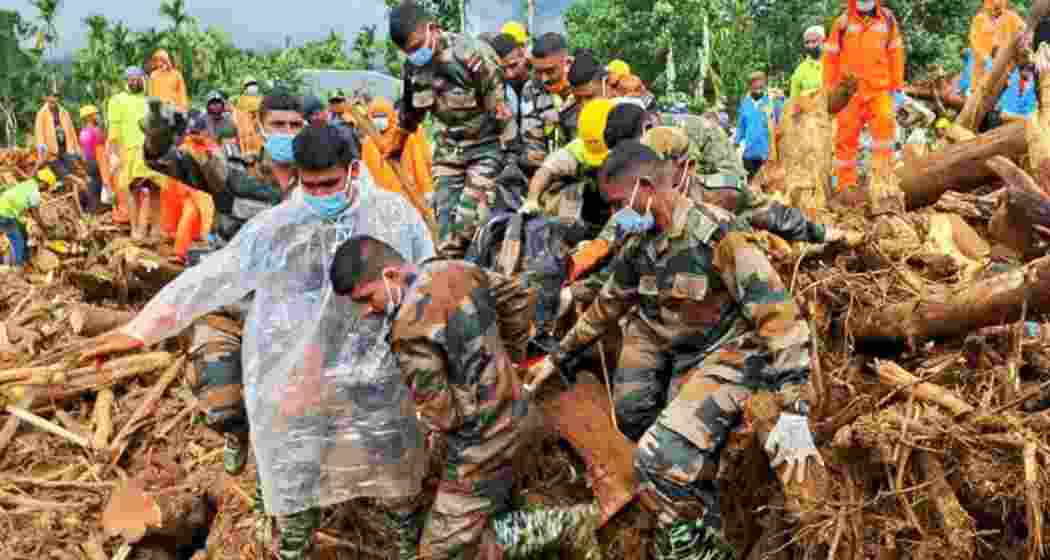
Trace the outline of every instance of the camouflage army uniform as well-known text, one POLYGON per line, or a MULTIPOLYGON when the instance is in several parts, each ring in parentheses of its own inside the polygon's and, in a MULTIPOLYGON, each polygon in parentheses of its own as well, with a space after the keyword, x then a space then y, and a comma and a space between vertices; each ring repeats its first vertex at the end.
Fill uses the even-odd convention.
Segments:
POLYGON ((495 201, 495 180, 502 169, 503 157, 500 139, 508 122, 496 118, 497 106, 508 110, 502 71, 496 54, 489 45, 475 38, 458 34, 444 33, 440 37, 434 60, 425 67, 415 67, 409 63, 404 64, 405 85, 411 84, 412 91, 407 93, 400 120, 405 131, 414 132, 428 112, 433 115, 436 125, 436 143, 433 164, 435 183, 434 211, 439 227, 438 254, 450 258, 462 258, 477 228, 488 220, 489 210, 495 201), (480 57, 480 66, 476 73, 468 69, 467 62, 480 57))
POLYGON ((811 341, 809 329, 776 272, 745 226, 717 209, 679 198, 670 232, 652 232, 630 239, 617 257, 611 278, 597 299, 562 342, 560 351, 567 354, 599 337, 636 304, 638 308, 628 318, 621 358, 614 378, 617 415, 621 429, 636 439, 641 434, 635 462, 643 502, 656 512, 664 528, 685 519, 701 517, 708 530, 720 531, 720 513, 715 478, 719 453, 730 429, 737 424, 751 392, 761 390, 780 391, 789 405, 796 401, 799 387, 809 379, 811 341), (669 375, 668 408, 656 416, 669 375))
POLYGON ((547 92, 540 80, 529 79, 522 92, 523 129, 522 134, 525 144, 526 159, 532 163, 532 169, 528 170, 529 174, 541 165, 548 155, 562 147, 575 138, 576 121, 569 122, 569 115, 563 120, 560 116, 562 109, 569 105, 562 96, 547 92), (563 122, 571 126, 563 127, 563 122))
POLYGON ((445 434, 449 447, 447 465, 421 538, 419 557, 439 559, 474 559, 479 548, 498 544, 490 523, 492 517, 509 509, 514 455, 521 449, 535 419, 531 414, 512 358, 501 337, 501 320, 523 320, 525 313, 509 318, 498 312, 499 303, 489 273, 466 261, 432 260, 423 264, 392 324, 391 341, 405 381, 413 393, 419 418, 428 428, 445 434))

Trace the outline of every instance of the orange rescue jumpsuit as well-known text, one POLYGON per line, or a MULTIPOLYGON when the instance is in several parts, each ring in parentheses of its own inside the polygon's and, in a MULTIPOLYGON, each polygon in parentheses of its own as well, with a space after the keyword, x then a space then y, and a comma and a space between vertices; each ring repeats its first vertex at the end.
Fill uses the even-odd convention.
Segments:
POLYGON ((1009 9, 1007 0, 984 0, 984 6, 973 18, 970 31, 970 41, 975 61, 974 72, 971 82, 973 89, 978 86, 985 70, 984 61, 991 56, 994 48, 1006 46, 1015 35, 1025 29, 1025 21, 1015 12, 1009 9), (996 9, 1001 9, 1001 14, 997 17, 992 16, 996 9))
MULTIPOLYGON (((429 201, 433 191, 433 181, 431 176, 432 154, 422 126, 417 131, 408 137, 403 146, 399 164, 403 174, 414 182, 416 191, 426 203, 429 212, 429 201)), ((389 161, 384 159, 380 150, 369 137, 362 146, 363 158, 375 183, 388 191, 401 192, 401 185, 389 161)), ((378 115, 385 115, 388 119, 388 126, 382 133, 381 142, 393 142, 397 133, 398 115, 390 101, 378 96, 368 105, 368 117, 373 118, 378 115)))
MULTIPOLYGON (((174 252, 179 261, 185 261, 189 249, 193 241, 206 239, 211 230, 216 211, 213 198, 209 193, 192 188, 172 178, 168 178, 161 192, 161 225, 164 232, 175 241, 174 252)), ((217 151, 220 147, 210 138, 190 134, 185 138, 182 148, 191 151, 217 151)))
POLYGON ((845 109, 837 114, 837 128, 834 167, 837 190, 842 191, 858 182, 858 153, 860 136, 865 124, 869 125, 872 142, 872 166, 891 166, 896 129, 895 109, 892 92, 903 87, 905 58, 904 47, 898 22, 891 12, 881 6, 881 0, 875 2, 875 16, 863 17, 857 9, 857 0, 849 0, 848 11, 836 19, 824 45, 823 78, 825 90, 830 92, 847 75, 852 74, 858 78, 858 90, 845 109))
POLYGON ((169 54, 161 48, 153 56, 153 64, 156 69, 150 74, 149 87, 149 95, 157 97, 163 101, 174 105, 181 111, 187 111, 189 107, 189 101, 186 87, 182 74, 173 66, 169 54))

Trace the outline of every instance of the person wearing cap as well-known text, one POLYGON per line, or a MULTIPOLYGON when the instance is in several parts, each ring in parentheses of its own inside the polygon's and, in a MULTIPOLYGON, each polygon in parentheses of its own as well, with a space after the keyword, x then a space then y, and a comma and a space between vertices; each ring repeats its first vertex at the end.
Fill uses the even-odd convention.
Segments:
POLYGON ((328 124, 330 116, 322 101, 317 96, 311 95, 305 95, 303 102, 303 109, 304 117, 310 126, 324 126, 328 124))
POLYGON ((43 161, 51 167, 61 181, 70 171, 72 160, 80 156, 80 148, 78 136, 68 111, 60 105, 57 91, 52 91, 51 95, 45 96, 45 102, 36 115, 35 124, 35 138, 38 149, 38 153, 43 161))
POLYGON ((132 239, 141 239, 149 232, 145 230, 150 224, 150 207, 141 207, 139 192, 149 192, 149 187, 163 184, 160 175, 147 166, 143 154, 145 138, 141 124, 147 115, 145 88, 145 72, 139 67, 129 67, 125 72, 127 89, 113 96, 108 103, 107 112, 109 123, 107 149, 119 159, 119 177, 112 186, 116 192, 118 205, 113 214, 113 221, 119 223, 132 223, 132 239))
POLYGON ((233 112, 233 117, 237 133, 242 156, 249 165, 253 164, 262 148, 264 141, 260 133, 259 110, 262 99, 259 90, 259 85, 255 78, 249 77, 242 82, 242 92, 235 104, 233 112))
POLYGON ((104 136, 98 125, 98 109, 93 104, 81 107, 79 114, 81 122, 81 128, 79 136, 79 141, 83 155, 83 159, 87 168, 88 178, 87 191, 81 193, 82 207, 92 213, 96 211, 100 203, 102 188, 102 180, 99 167, 99 159, 103 150, 104 136))
POLYGON ((608 77, 607 84, 609 96, 614 98, 621 97, 636 98, 642 100, 644 107, 648 109, 655 97, 650 93, 642 80, 631 72, 630 66, 622 60, 615 59, 606 66, 608 77))
POLYGON ((775 132, 775 123, 779 121, 783 103, 781 99, 774 99, 767 90, 767 79, 764 72, 756 71, 750 75, 750 91, 742 98, 738 110, 738 121, 734 141, 738 149, 742 148, 742 159, 750 181, 767 161, 774 158, 775 154, 774 136, 775 132))
MULTIPOLYGON (((412 520, 426 465, 422 434, 388 341, 389 323, 383 316, 362 316, 363 307, 335 294, 328 274, 339 242, 355 235, 370 235, 393 247, 406 262, 418 263, 434 255, 422 218, 402 196, 377 188, 361 168, 360 151, 332 127, 302 127, 302 112, 293 111, 301 131, 292 140, 293 165, 302 196, 289 198, 245 225, 233 241, 168 283, 127 326, 101 339, 79 359, 86 364, 111 353, 156 344, 202 322, 202 316, 235 305, 244 307, 244 342, 237 352, 243 367, 243 397, 259 479, 256 511, 263 558, 309 560, 325 506, 341 504, 358 497, 398 500, 398 520, 412 520)), ((270 95, 263 102, 263 124, 294 118, 282 105, 287 94, 270 95)), ((235 337, 231 344, 209 344, 207 340, 194 340, 195 354, 225 353, 240 346, 235 337)), ((222 379, 231 373, 213 370, 201 373, 201 379, 222 379)), ((402 541, 413 545, 418 534, 407 524, 402 541)), ((199 398, 206 405, 214 398, 229 398, 231 391, 199 398)))
POLYGON ((225 97, 219 90, 213 90, 207 94, 206 105, 206 115, 207 131, 213 139, 218 139, 218 130, 227 126, 235 126, 233 118, 227 110, 227 106, 225 97))
POLYGON ((180 71, 175 68, 167 51, 159 48, 154 54, 150 62, 152 67, 149 79, 148 95, 160 99, 165 102, 173 104, 180 111, 184 112, 189 109, 190 103, 185 82, 180 71))
POLYGON ((792 75, 790 82, 790 99, 797 99, 803 94, 807 94, 821 89, 823 85, 823 72, 821 64, 821 55, 822 47, 825 37, 825 32, 823 26, 815 25, 808 28, 803 35, 803 59, 792 75))
POLYGON ((524 25, 515 21, 508 21, 500 29, 500 34, 506 34, 512 37, 519 47, 524 47, 527 45, 529 37, 526 29, 524 25))
POLYGON ((26 227, 25 215, 27 212, 41 232, 48 232, 47 226, 37 211, 41 203, 40 186, 54 187, 57 182, 55 175, 49 168, 38 162, 28 179, 13 185, 5 187, 0 196, 0 230, 6 237, 9 243, 8 251, 4 257, 4 264, 21 270, 28 259, 28 235, 26 227))
POLYGON ((400 149, 409 136, 419 128, 427 114, 432 116, 436 126, 433 176, 435 180, 434 209, 438 224, 438 253, 444 258, 456 259, 464 257, 477 229, 487 222, 496 197, 496 180, 504 164, 501 139, 512 117, 505 93, 503 74, 498 57, 491 46, 475 37, 442 31, 433 17, 413 0, 407 0, 389 12, 389 33, 392 40, 408 58, 402 69, 405 94, 397 129, 396 141, 385 147, 387 154, 400 149), (449 76, 471 76, 449 80, 449 76))

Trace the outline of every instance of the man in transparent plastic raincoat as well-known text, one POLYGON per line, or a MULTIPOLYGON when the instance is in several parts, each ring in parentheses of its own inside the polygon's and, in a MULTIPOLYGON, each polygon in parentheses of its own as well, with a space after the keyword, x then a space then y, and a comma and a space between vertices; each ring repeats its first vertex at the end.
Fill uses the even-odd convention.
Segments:
POLYGON ((154 344, 185 329, 195 318, 254 293, 243 335, 244 395, 265 511, 276 518, 277 531, 262 535, 282 560, 307 558, 320 517, 319 508, 359 497, 384 498, 397 521, 419 492, 425 467, 422 437, 412 403, 386 339, 389 325, 346 297, 334 295, 327 272, 339 244, 355 235, 370 235, 394 247, 407 261, 418 262, 433 256, 433 246, 421 217, 401 195, 376 188, 361 162, 358 149, 332 127, 308 127, 294 139, 294 154, 302 193, 253 218, 224 249, 212 254, 167 285, 127 327, 84 358, 141 345, 154 344))

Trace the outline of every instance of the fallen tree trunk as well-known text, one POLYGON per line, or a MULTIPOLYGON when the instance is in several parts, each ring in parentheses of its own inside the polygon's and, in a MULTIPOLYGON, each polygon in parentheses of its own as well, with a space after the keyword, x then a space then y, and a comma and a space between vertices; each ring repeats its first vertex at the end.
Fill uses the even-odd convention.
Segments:
POLYGON ((989 231, 992 236, 1023 258, 1032 250, 1035 240, 1034 225, 1050 226, 1050 197, 1046 196, 1027 173, 1002 156, 989 159, 987 163, 1009 186, 1004 196, 1000 197, 999 205, 989 225, 989 231))
POLYGON ((905 389, 908 393, 923 401, 934 403, 944 407, 957 416, 974 411, 973 407, 951 392, 933 383, 924 382, 892 361, 876 361, 876 368, 880 382, 895 388, 905 389))
POLYGON ((942 195, 949 190, 964 192, 987 184, 996 178, 996 174, 984 161, 997 155, 1015 159, 1025 155, 1028 151, 1025 123, 1017 122, 1005 125, 966 141, 953 144, 934 152, 915 162, 897 169, 897 175, 900 180, 900 189, 904 193, 907 207, 913 209, 932 204, 942 195))
POLYGON ((141 481, 133 480, 114 492, 102 516, 102 524, 109 536, 121 536, 126 542, 134 544, 147 537, 159 537, 178 538, 192 535, 207 523, 207 502, 204 494, 188 488, 169 488, 157 491, 147 491, 141 481))
POLYGON ((107 309, 86 305, 77 305, 69 316, 69 322, 75 334, 86 337, 93 337, 118 328, 128 323, 134 317, 134 313, 126 311, 107 309))
POLYGON ((1023 267, 957 288, 947 296, 936 300, 915 299, 886 307, 862 309, 850 316, 847 327, 858 340, 885 340, 906 341, 911 345, 928 338, 962 335, 980 327, 1011 322, 1019 319, 1027 297, 1029 314, 1050 312, 1050 256, 1034 261, 1023 267))

